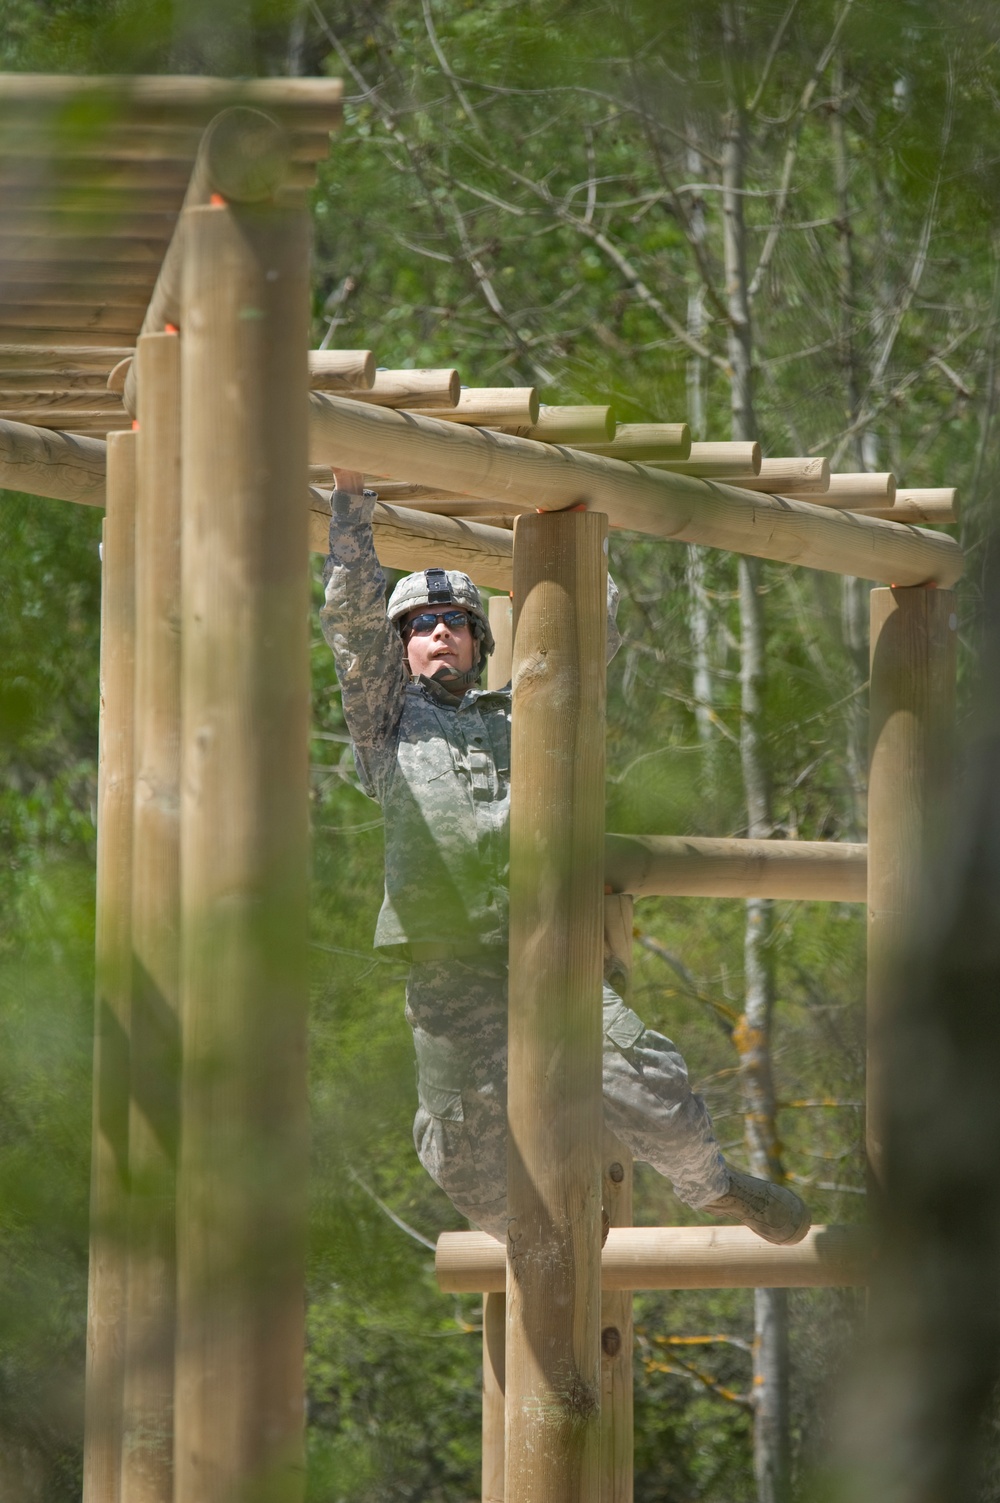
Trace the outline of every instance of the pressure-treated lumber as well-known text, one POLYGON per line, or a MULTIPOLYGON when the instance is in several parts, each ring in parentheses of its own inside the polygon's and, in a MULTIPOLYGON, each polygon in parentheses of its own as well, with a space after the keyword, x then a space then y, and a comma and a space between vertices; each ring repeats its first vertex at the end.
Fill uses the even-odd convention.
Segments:
POLYGON ((99 761, 98 769, 93 1098, 83 1486, 83 1503, 118 1503, 122 1422, 127 1274, 127 1249, 131 889, 134 725, 133 708, 135 603, 134 554, 135 437, 128 433, 112 441, 102 555, 99 761))
POLYGON ((381 470, 386 476, 516 503, 528 511, 544 505, 555 510, 580 505, 608 514, 610 524, 655 535, 892 583, 952 583, 962 574, 962 550, 950 537, 770 496, 755 496, 718 483, 638 466, 559 446, 543 445, 502 433, 481 432, 416 413, 397 413, 313 392, 310 437, 312 462, 348 464, 363 471, 381 470))
POLYGON ((465 388, 460 390, 456 404, 449 408, 443 407, 433 413, 436 419, 457 424, 504 428, 529 427, 537 423, 540 409, 536 388, 497 388, 465 388))
POLYGON ((828 459, 816 457, 792 457, 786 458, 762 459, 759 473, 755 476, 745 476, 731 481, 742 489, 767 494, 786 496, 797 496, 799 500, 825 494, 829 488, 830 474, 828 459))
POLYGON ((903 490, 897 489, 892 507, 864 507, 865 515, 912 524, 929 523, 939 525, 957 523, 960 519, 958 493, 955 488, 942 487, 938 488, 910 488, 903 490))
MULTIPOLYGON (((600 1323, 601 1381, 601 1434, 600 1503, 632 1503, 634 1443, 633 1402, 633 1303, 631 1291, 602 1290, 600 1323)), ((634 904, 630 895, 612 894, 604 897, 605 976, 627 1004, 631 999, 634 904)), ((608 1227, 631 1227, 633 1216, 633 1162, 627 1147, 605 1126, 602 1132, 602 1210, 608 1227)))
POLYGON ((887 1053, 893 1048, 895 1011, 906 1002, 899 994, 899 970, 914 918, 933 833, 947 820, 953 748, 957 635, 956 600, 951 590, 873 589, 870 599, 871 624, 870 733, 868 808, 868 1049, 866 1132, 869 1167, 877 1182, 882 1181, 884 1133, 882 1074, 887 1053))
POLYGON ((376 370, 370 388, 353 390, 350 394, 355 400, 392 408, 443 409, 436 416, 452 412, 462 395, 458 369, 452 369, 376 370))
POLYGON ((505 1393, 506 1298, 503 1291, 485 1295, 483 1302, 482 1435, 481 1493, 482 1503, 504 1503, 505 1393))
POLYGON ((301 1499, 303 1468, 304 1253, 307 1167, 306 1081, 309 676, 306 451, 309 222, 306 215, 282 210, 205 207, 186 211, 182 333, 182 937, 181 995, 184 1048, 178 1211, 178 1306, 175 1495, 189 1503, 256 1497, 286 1503, 301 1499))
POLYGON ((692 442, 687 460, 650 460, 651 466, 703 478, 730 477, 730 483, 738 484, 741 477, 759 475, 762 461, 759 442, 720 441, 716 442, 692 442))
POLYGON ((613 408, 609 406, 563 406, 542 404, 540 408, 537 422, 530 427, 511 429, 521 436, 551 443, 579 444, 608 442, 613 438, 616 426, 613 408))
POLYGON ((44 432, 36 427, 0 421, 0 487, 100 507, 105 506, 106 443, 102 440, 55 432, 44 432))
POLYGON ((612 890, 639 897, 652 895, 701 897, 764 898, 815 901, 865 902, 867 890, 867 857, 865 844, 800 841, 766 841, 730 838, 646 836, 607 834, 605 846, 605 880, 612 890))
POLYGON ((179 1134, 180 794, 180 350, 177 335, 156 334, 140 337, 137 354, 141 372, 137 462, 136 559, 135 783, 132 872, 132 932, 133 972, 129 1146, 130 1197, 128 1298, 121 1503, 173 1503, 173 1412, 176 1266, 175 1249, 176 1158, 179 1134))
POLYGON ((581 445, 587 452, 630 461, 647 460, 687 460, 691 450, 690 430, 687 424, 653 423, 648 424, 624 423, 618 425, 610 442, 581 445))
POLYGON ((602 896, 606 599, 606 521, 598 515, 572 514, 519 517, 514 534, 514 635, 510 847, 510 972, 508 1044, 508 1241, 506 1393, 506 1496, 509 1503, 572 1503, 594 1496, 599 1472, 600 1413, 601 1059, 602 896))
MULTIPOLYGON (((462 569, 478 584, 509 591, 512 581, 512 535, 510 531, 471 521, 429 515, 415 510, 387 506, 377 503, 373 514, 373 529, 376 548, 380 561, 388 567, 407 570, 441 566, 462 569)), ((312 489, 309 523, 311 551, 325 554, 328 550, 329 515, 329 494, 312 489)))
POLYGON ((121 360, 132 353, 131 348, 122 346, 101 346, 89 349, 72 346, 38 348, 31 345, 6 345, 0 346, 0 368, 5 374, 16 371, 43 372, 62 375, 94 373, 106 375, 121 360))
POLYGON ((488 616, 495 644, 494 651, 487 660, 487 687, 491 690, 500 690, 511 682, 513 641, 513 603, 510 596, 497 595, 490 597, 487 604, 488 616))
MULTIPOLYGON (((214 193, 235 204, 271 202, 286 180, 289 166, 287 133, 276 121, 259 110, 237 105, 224 110, 210 122, 201 140, 179 218, 162 263, 139 333, 162 332, 167 324, 179 326, 180 318, 184 227, 187 222, 183 210, 208 203, 214 193)), ((124 407, 133 416, 137 409, 134 368, 127 370, 123 392, 124 407)))
POLYGON ((103 434, 130 428, 133 421, 118 402, 117 407, 98 406, 85 408, 55 409, 49 406, 26 408, 0 408, 0 422, 8 422, 77 436, 84 435, 103 434))
POLYGON ((897 491, 896 476, 890 472, 882 473, 859 472, 834 474, 830 475, 828 487, 819 495, 810 489, 782 491, 793 499, 814 499, 817 505, 840 507, 847 510, 862 511, 891 508, 897 491))
POLYGON ((371 350, 318 350, 309 350, 308 360, 310 387, 315 390, 336 390, 367 391, 371 389, 376 377, 375 357, 371 350))
POLYGON ((236 82, 195 75, 85 75, 22 73, 4 73, 0 75, 0 118, 9 114, 22 121, 29 106, 50 108, 89 98, 116 108, 112 117, 132 123, 165 121, 174 128, 189 110, 196 118, 238 103, 267 108, 296 110, 296 119, 304 123, 315 115, 318 123, 330 130, 340 119, 342 86, 339 79, 271 78, 236 82))
MULTIPOLYGON (((813 1226, 803 1241, 790 1247, 768 1244, 748 1228, 739 1226, 687 1226, 611 1228, 601 1256, 602 1289, 611 1290, 856 1286, 868 1283, 870 1243, 866 1228, 856 1226, 813 1226)), ((485 1232, 451 1232, 438 1236, 435 1264, 438 1285, 444 1292, 498 1292, 505 1288, 506 1269, 503 1245, 485 1232)))

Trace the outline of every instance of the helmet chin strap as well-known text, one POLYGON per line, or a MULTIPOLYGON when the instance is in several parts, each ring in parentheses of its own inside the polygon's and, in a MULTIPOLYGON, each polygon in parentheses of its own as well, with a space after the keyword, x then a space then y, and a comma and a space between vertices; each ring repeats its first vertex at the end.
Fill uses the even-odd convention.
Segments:
POLYGON ((452 694, 463 693, 478 683, 482 670, 481 664, 477 664, 465 673, 456 673, 448 664, 443 664, 427 677, 452 694))

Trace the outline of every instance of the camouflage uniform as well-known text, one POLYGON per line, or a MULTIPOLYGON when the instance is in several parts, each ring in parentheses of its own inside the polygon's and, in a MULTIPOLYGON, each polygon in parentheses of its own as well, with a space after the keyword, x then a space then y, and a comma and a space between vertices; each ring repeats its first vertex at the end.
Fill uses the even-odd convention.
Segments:
MULTIPOLYGON (((333 652, 361 785, 383 808, 385 823, 385 898, 376 927, 376 947, 405 947, 411 961, 406 1010, 417 1050, 419 1104, 413 1136, 423 1165, 466 1217, 502 1238, 505 1234, 506 1043, 510 691, 469 690, 459 700, 426 678, 411 682, 402 640, 386 618, 384 579, 376 557, 370 523, 375 497, 334 492, 322 627, 333 652)), ((647 1028, 608 985, 604 990, 604 1120, 640 1160, 647 1161, 672 1181, 679 1196, 693 1205, 705 1205, 727 1191, 727 1174, 704 1103, 690 1090, 684 1061, 669 1040, 647 1028)), ((609 657, 620 641, 612 619, 609 623, 609 657)))

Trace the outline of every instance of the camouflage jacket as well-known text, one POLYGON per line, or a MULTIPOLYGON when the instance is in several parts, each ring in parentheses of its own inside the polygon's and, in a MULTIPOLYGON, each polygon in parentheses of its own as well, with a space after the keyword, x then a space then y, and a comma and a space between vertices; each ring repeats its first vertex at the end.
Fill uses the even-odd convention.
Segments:
MULTIPOLYGON (((508 909, 511 690, 470 690, 459 700, 425 678, 411 681, 401 638, 385 615, 385 580, 377 560, 371 527, 375 496, 334 492, 321 624, 333 652, 361 787, 383 807, 385 839, 385 895, 376 928, 377 947, 422 943, 468 948, 479 945, 507 947, 508 909)), ((614 652, 620 640, 613 623, 618 591, 609 589, 609 649, 614 652)))

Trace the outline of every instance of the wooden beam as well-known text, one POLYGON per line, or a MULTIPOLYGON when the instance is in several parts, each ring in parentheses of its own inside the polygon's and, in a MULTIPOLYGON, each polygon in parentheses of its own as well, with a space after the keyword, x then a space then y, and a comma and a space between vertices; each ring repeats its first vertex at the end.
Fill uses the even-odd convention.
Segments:
POLYGON ((0 422, 0 488, 102 507, 105 501, 106 442, 101 440, 52 432, 15 423, 0 422))
POLYGON ((176 1160, 179 1135, 180 793, 180 350, 176 335, 144 335, 137 348, 142 374, 137 456, 136 558, 135 785, 132 870, 132 933, 133 975, 129 1144, 130 1195, 128 1301, 122 1466, 122 1503, 172 1503, 174 1354, 176 1310, 176 1160))
POLYGON ((605 849, 605 880, 612 890, 640 897, 653 895, 702 897, 763 898, 812 901, 865 902, 867 889, 867 858, 865 845, 849 843, 625 835, 607 834, 605 849))
POLYGON ((657 460, 684 461, 690 457, 691 447, 690 431, 687 424, 655 423, 647 424, 623 423, 618 425, 611 441, 593 444, 577 445, 585 452, 628 461, 657 460))
POLYGON ((312 462, 347 464, 365 471, 381 470, 386 476, 512 502, 530 512, 543 505, 555 510, 579 505, 608 514, 610 524, 654 535, 886 582, 951 584, 962 574, 962 551, 950 537, 770 496, 751 496, 732 487, 497 433, 486 433, 416 413, 403 414, 313 392, 310 433, 312 462))
POLYGON ((550 443, 581 444, 610 442, 614 435, 616 426, 613 408, 609 406, 562 406, 542 404, 540 408, 537 422, 532 426, 509 429, 520 436, 550 443))
MULTIPOLYGON (((803 1241, 792 1246, 772 1245, 743 1226, 612 1227, 601 1255, 601 1283, 604 1290, 865 1286, 869 1278, 871 1241, 865 1226, 813 1226, 803 1241)), ((449 1232, 438 1236, 435 1265, 438 1286, 445 1292, 500 1292, 505 1289, 507 1273, 503 1244, 484 1232, 449 1232)))
POLYGON ((98 375, 104 376, 125 357, 133 353, 131 346, 108 345, 85 348, 74 345, 59 347, 48 346, 40 348, 32 344, 8 344, 0 345, 0 368, 5 382, 11 373, 20 372, 32 375, 37 372, 44 372, 53 376, 98 375))
POLYGON ((891 473, 876 473, 860 472, 835 474, 830 476, 827 489, 819 495, 807 490, 781 492, 795 499, 814 499, 816 505, 832 506, 854 511, 867 511, 892 507, 897 488, 895 475, 891 473))
MULTIPOLYGON (((468 521, 428 515, 412 509, 396 508, 377 503, 373 518, 373 529, 376 548, 380 561, 386 566, 411 572, 421 568, 441 566, 460 569, 481 586, 510 590, 512 581, 512 535, 510 531, 468 521)), ((311 551, 327 554, 330 511, 329 494, 313 489, 310 493, 309 533, 311 551)))
POLYGON ((535 388, 461 388, 456 404, 449 408, 443 407, 433 413, 435 419, 452 423, 488 427, 510 428, 535 425, 539 417, 539 401, 535 388))
POLYGON ((514 538, 514 634, 510 846, 510 981, 508 1015, 508 1240, 506 1383, 506 1496, 509 1503, 573 1503, 595 1495, 600 1461, 600 1304, 602 1060, 601 1001, 606 578, 606 520, 600 516, 572 513, 519 517, 514 538))
POLYGON ((265 1496, 280 1502, 300 1498, 304 1471, 304 1266, 308 1153, 306 1080, 309 682, 306 476, 310 226, 307 215, 282 210, 199 207, 185 211, 182 340, 183 529, 182 540, 182 933, 183 1125, 178 1193, 178 1314, 175 1469, 176 1496, 190 1503, 265 1496))
POLYGON ((871 591, 870 750, 868 800, 868 1050, 866 1131, 869 1167, 877 1183, 883 1182, 884 1118, 882 1075, 884 1061, 893 1047, 895 1011, 901 1003, 898 986, 901 961, 914 920, 932 831, 941 826, 950 800, 954 728, 957 621, 955 595, 948 590, 892 588, 871 591))
POLYGON ((309 378, 311 389, 333 391, 341 390, 364 391, 370 390, 376 379, 375 357, 371 350, 329 350, 315 349, 308 352, 309 378))
POLYGON ((735 479, 731 482, 742 489, 759 493, 786 496, 794 495, 801 499, 827 493, 830 481, 829 461, 825 458, 811 457, 791 457, 787 458, 762 459, 759 474, 735 479))
POLYGON ((135 492, 135 440, 127 433, 112 442, 102 554, 100 700, 98 780, 95 960, 95 1013, 90 1218, 83 1477, 83 1503, 118 1503, 121 1448, 127 1285, 129 1042, 131 983, 131 886, 134 748, 133 698, 135 611, 134 542, 135 492))
POLYGON ((692 443, 687 460, 660 460, 650 461, 651 466, 703 478, 729 477, 731 484, 739 484, 742 477, 759 475, 762 461, 760 446, 757 442, 722 441, 692 443))
POLYGON ((489 620, 495 643, 494 651, 487 661, 487 687, 491 690, 501 690, 511 682, 512 674, 513 630, 513 602, 510 596, 497 595, 490 597, 487 606, 489 620))
POLYGON ((107 108, 112 118, 133 123, 154 123, 162 118, 173 128, 185 117, 200 121, 218 111, 238 104, 288 113, 300 127, 333 130, 342 120, 342 84, 340 79, 273 78, 239 81, 194 75, 82 75, 26 73, 4 73, 0 75, 0 118, 12 116, 23 121, 31 111, 57 110, 75 102, 92 101, 107 108))
POLYGON ((452 369, 376 370, 370 389, 356 389, 349 394, 354 400, 391 408, 425 408, 442 409, 436 416, 452 411, 462 395, 458 370, 452 369))
MULTIPOLYGON (((600 1503, 632 1503, 634 1459, 633 1381, 633 1299, 631 1291, 602 1289, 600 1323, 601 1419, 600 1503)), ((604 897, 605 976, 610 973, 615 990, 628 1005, 631 999, 634 908, 631 896, 617 894, 604 897)), ((627 1147, 605 1126, 602 1132, 602 1205, 607 1224, 614 1229, 633 1225, 633 1159, 627 1147)))
MULTIPOLYGON (((60 167, 88 161, 119 163, 155 162, 181 169, 186 184, 197 150, 204 123, 170 124, 142 124, 114 118, 96 119, 83 126, 70 112, 68 117, 57 116, 41 126, 34 117, 22 115, 17 123, 8 120, 0 132, 0 155, 4 159, 43 159, 60 167)), ((290 135, 290 154, 292 161, 311 162, 327 159, 330 149, 330 129, 304 127, 286 114, 283 122, 290 135)))
POLYGON ((865 515, 911 524, 929 523, 936 525, 954 524, 960 522, 960 510, 958 492, 954 487, 897 490, 893 506, 886 508, 865 508, 865 515))

